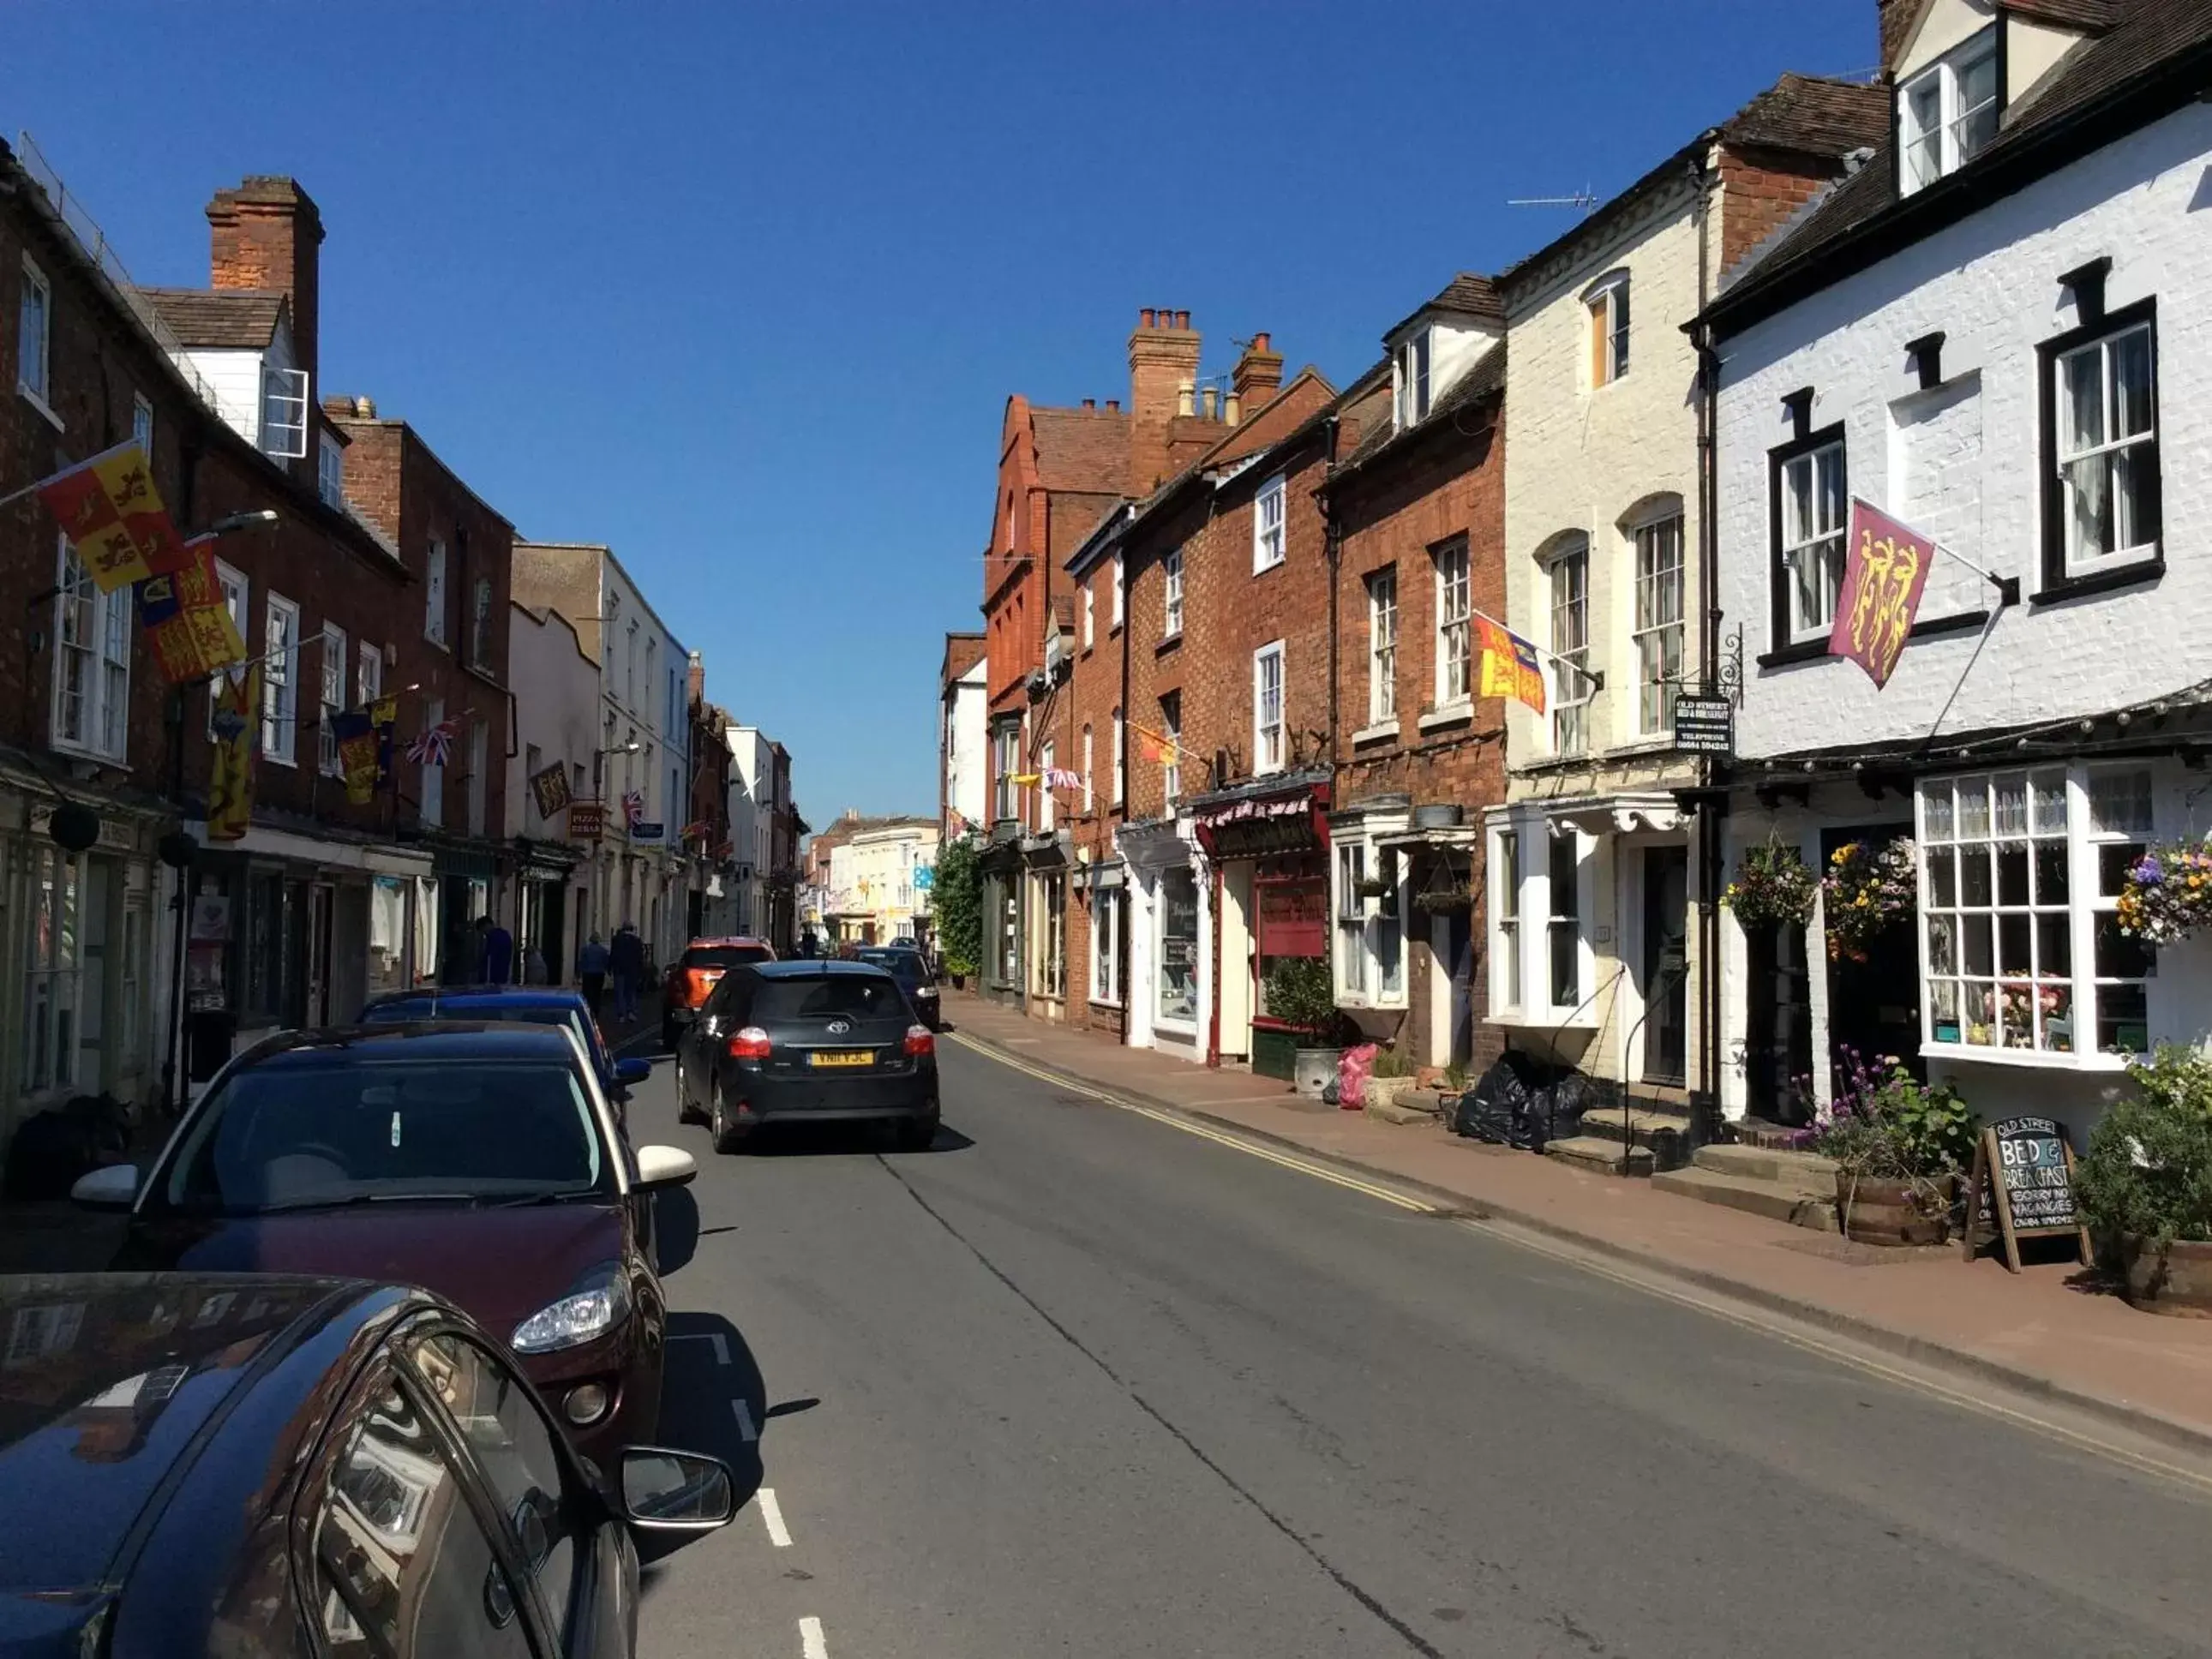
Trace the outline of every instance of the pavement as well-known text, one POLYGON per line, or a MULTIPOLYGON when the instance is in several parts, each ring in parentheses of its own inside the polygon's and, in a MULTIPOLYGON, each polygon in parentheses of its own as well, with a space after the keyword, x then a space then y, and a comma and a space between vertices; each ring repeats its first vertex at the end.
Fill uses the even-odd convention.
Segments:
POLYGON ((676 1125, 665 1062, 632 1102, 634 1133, 698 1156, 696 1253, 667 1279, 675 1336, 661 1438, 730 1456, 747 1501, 735 1522, 648 1567, 640 1622, 647 1655, 791 1654, 805 1659, 1429 1656, 1850 1656, 1933 1649, 1979 1656, 2212 1654, 2212 1464, 2100 1438, 1992 1384, 1971 1390, 1737 1314, 1484 1221, 1256 1136, 1156 1108, 1130 1109, 943 1038, 944 1127, 932 1151, 902 1154, 866 1130, 787 1136, 740 1157, 715 1157, 702 1128, 676 1125))
POLYGON ((1358 1111, 1317 1110, 1275 1080, 1231 1069, 1210 1070, 1036 1020, 969 994, 948 994, 945 1011, 961 1038, 1129 1100, 1274 1143, 1447 1208, 1462 1207, 1917 1360, 1942 1364, 1972 1380, 2025 1391, 2193 1452, 2212 1451, 2212 1322, 2148 1315, 2130 1306, 2074 1260, 2034 1261, 2014 1277, 1993 1252, 1968 1265, 1955 1248, 1897 1250, 1864 1246, 1653 1189, 1647 1182, 1593 1174, 1523 1152, 1481 1146, 1453 1135, 1440 1122, 1399 1127, 1358 1111))

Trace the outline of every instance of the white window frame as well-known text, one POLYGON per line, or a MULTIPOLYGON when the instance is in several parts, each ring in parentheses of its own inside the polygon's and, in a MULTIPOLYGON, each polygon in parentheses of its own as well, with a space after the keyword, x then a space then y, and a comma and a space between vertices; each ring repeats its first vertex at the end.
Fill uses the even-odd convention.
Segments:
POLYGON ((1040 833, 1049 833, 1054 829, 1056 799, 1050 775, 1056 767, 1056 743, 1048 738, 1042 745, 1038 758, 1039 785, 1037 792, 1037 828, 1040 833))
POLYGON ((1632 319, 1630 273, 1625 270, 1608 274, 1587 289, 1583 297, 1589 345, 1587 358, 1590 388, 1595 391, 1623 379, 1630 371, 1632 319))
POLYGON ((1266 775, 1283 770, 1287 763, 1286 675, 1284 641, 1278 640, 1259 648, 1253 654, 1253 775, 1266 775))
POLYGON ((1530 909, 1526 901, 1532 890, 1541 893, 1544 949, 1540 966, 1545 1003, 1551 1016, 1564 1018, 1588 1015, 1592 963, 1591 933, 1594 842, 1572 826, 1559 829, 1544 826, 1543 870, 1524 886, 1522 912, 1525 918, 1530 909), (1571 860, 1571 909, 1562 905, 1555 876, 1555 853, 1566 848, 1571 860), (1561 940, 1570 941, 1573 976, 1570 996, 1562 1000, 1554 994, 1561 940))
POLYGON ((1090 977, 1089 1000, 1095 1005, 1116 1008, 1121 1005, 1119 987, 1120 933, 1124 924, 1125 907, 1121 902, 1121 888, 1099 888, 1093 890, 1090 937, 1090 977))
POLYGON ((270 590, 264 594, 264 649, 258 660, 262 676, 261 752, 264 759, 289 767, 296 765, 297 683, 301 649, 299 605, 270 590))
POLYGON ((1789 645, 1826 640, 1832 627, 1845 564, 1850 505, 1850 483, 1844 438, 1839 435, 1781 462, 1775 473, 1781 532, 1778 578, 1784 583, 1789 645), (1819 584, 1816 595, 1825 602, 1825 616, 1808 613, 1807 566, 1819 584), (1832 488, 1825 491, 1821 486, 1825 477, 1833 477, 1832 488))
POLYGON ((1471 558, 1468 544, 1462 538, 1431 552, 1434 572, 1433 698, 1437 710, 1459 708, 1471 703, 1474 682, 1472 643, 1471 558))
POLYGON ((1638 729, 1640 735, 1655 736, 1670 732, 1674 703, 1680 694, 1686 644, 1686 580, 1685 518, 1677 508, 1638 522, 1630 532, 1635 562, 1635 597, 1632 639, 1638 674, 1638 729))
POLYGON ((1093 647, 1095 641, 1095 592, 1087 582, 1083 590, 1082 601, 1082 645, 1086 651, 1093 647))
POLYGON ((343 511, 344 504, 343 484, 343 448, 333 434, 325 431, 319 434, 318 457, 317 487, 319 497, 327 506, 343 511))
POLYGON ((1087 815, 1094 811, 1093 774, 1094 753, 1094 735, 1092 726, 1086 721, 1082 729, 1082 792, 1083 811, 1087 815))
POLYGON ((424 639, 443 648, 447 646, 448 606, 447 594, 447 550, 446 542, 434 536, 429 539, 426 564, 424 639))
POLYGON ((1284 564, 1286 555, 1286 482, 1279 474, 1263 483, 1254 500, 1253 570, 1255 574, 1284 564))
POLYGON ((1162 559, 1163 586, 1163 641, 1180 638, 1183 629, 1183 554, 1181 547, 1169 551, 1162 559))
POLYGON ((356 644, 356 707, 366 712, 381 696, 381 672, 383 665, 381 649, 364 639, 356 644))
POLYGON ((262 368, 259 447, 264 453, 276 459, 297 460, 307 453, 309 376, 306 370, 284 368, 265 364, 262 368))
POLYGON ((150 463, 154 450, 155 410, 153 404, 143 392, 133 392, 132 435, 150 463))
POLYGON ((51 396, 51 353, 53 313, 52 285, 39 265, 26 253, 21 260, 22 289, 19 303, 17 391, 51 419, 55 417, 48 402, 51 396), (35 349, 31 337, 33 295, 36 298, 36 328, 35 349))
POLYGON ((2110 1001, 2131 990, 2140 1000, 2142 1036, 2151 1043, 2148 981, 2157 972, 2154 957, 2141 975, 2099 971, 2099 932, 2110 927, 2121 952, 2139 948, 2118 939, 2114 915, 2121 874, 2146 848, 2157 844, 2163 805, 2157 768, 2139 760, 2033 766, 1924 779, 1915 787, 1915 823, 1919 866, 1917 944, 1923 1056, 2077 1071, 2118 1071, 2133 1051, 2106 1052, 2098 1043, 2110 1001), (1967 880, 1969 848, 1987 856, 1987 881, 1977 890, 1967 880), (2008 882, 2004 854, 2021 848, 2018 880, 2008 882), (1988 926, 1986 953, 1972 949, 1976 921, 1988 926), (2006 1018, 2007 990, 2024 1020, 2014 1025, 2006 1018), (2063 898, 2052 903, 2045 884, 2063 884, 2063 898), (2064 996, 2062 1006, 2046 1006, 2045 993, 2064 996), (2046 969, 2062 951, 2067 960, 2057 972, 2046 969), (1948 854, 1953 860, 1948 877, 1940 866, 1948 854), (2066 1048, 2044 1046, 2056 1034, 2066 1048), (1978 1025, 1986 1040, 1970 1040, 1978 1025), (1956 1038, 1937 1037, 1947 1026, 1956 1038))
POLYGON ((2128 322, 2056 355, 2051 364, 2047 395, 2050 398, 2064 573, 2069 578, 2156 559, 2161 547, 2162 525, 2153 524, 2149 537, 2100 552, 2083 552, 2083 507, 2087 493, 2077 496, 2073 476, 2085 465, 2095 467, 2103 514, 2112 516, 2117 540, 2118 484, 2147 459, 2150 471, 2150 497, 2154 503, 2161 497, 2157 406, 2157 343, 2153 319, 2128 322), (2114 372, 2115 348, 2138 341, 2142 343, 2146 380, 2141 393, 2148 424, 2119 436, 2112 435, 2127 412, 2119 398, 2114 372), (2095 364, 2100 439, 2073 447, 2075 401, 2069 394, 2069 368, 2083 362, 2095 364))
POLYGON ((2000 80, 1996 26, 1991 24, 1898 87, 1899 193, 1907 196, 1958 170, 1995 137, 2002 112, 2003 90, 2000 80), (1968 69, 1987 66, 1990 82, 1989 96, 1969 109, 1961 107, 1963 79, 1968 69), (1971 124, 1986 110, 1989 119, 1978 137, 1971 124))
MULTIPOLYGON (((217 558, 215 562, 219 586, 240 642, 249 642, 252 637, 249 622, 251 612, 251 579, 245 574, 217 558)), ((216 685, 210 684, 206 720, 207 734, 211 740, 215 738, 216 685)))
POLYGON ((1522 887, 1520 854, 1527 832, 1516 826, 1491 830, 1489 840, 1487 913, 1490 919, 1492 970, 1489 976, 1490 1001, 1494 1013, 1517 1013, 1522 1006, 1525 959, 1521 906, 1522 887))
POLYGON ((1340 1007, 1395 1010, 1407 1006, 1407 890, 1410 870, 1408 860, 1395 860, 1396 879, 1391 901, 1360 894, 1358 887, 1370 876, 1392 870, 1394 856, 1364 833, 1349 832, 1334 837, 1331 866, 1331 956, 1333 990, 1340 1007))
POLYGON ((1431 330, 1425 326, 1419 329, 1401 344, 1395 357, 1395 423, 1400 431, 1414 425, 1429 415, 1431 400, 1431 330))
POLYGON ((1376 726, 1396 720, 1395 664, 1399 615, 1395 565, 1370 573, 1364 582, 1368 603, 1370 644, 1368 655, 1369 724, 1376 726))
POLYGON ((991 736, 994 821, 1012 820, 1018 816, 1019 809, 1018 787, 1010 781, 1019 772, 1019 732, 1018 728, 1010 725, 994 729, 991 736))
POLYGON ((1158 700, 1163 737, 1161 766, 1164 811, 1172 811, 1181 794, 1180 779, 1181 738, 1182 726, 1182 693, 1177 690, 1164 694, 1158 700))
POLYGON ((319 665, 319 709, 318 726, 318 756, 319 770, 325 775, 341 776, 337 728, 337 716, 344 712, 347 679, 347 635, 342 629, 326 620, 322 629, 321 660, 319 665))
POLYGON ((1111 750, 1112 787, 1111 805, 1118 809, 1125 804, 1125 723, 1122 709, 1117 705, 1111 713, 1111 750))
MULTIPOLYGON (((422 822, 430 827, 441 827, 444 821, 443 787, 446 767, 426 761, 420 765, 418 812, 422 822)), ((422 720, 425 731, 445 719, 445 700, 434 697, 425 701, 422 720)), ((628 760, 625 757, 624 788, 628 784, 628 760)))
POLYGON ((1588 753, 1590 735, 1588 714, 1593 690, 1587 672, 1591 649, 1589 538, 1578 535, 1564 539, 1544 562, 1547 601, 1551 714, 1548 723, 1553 753, 1562 757, 1588 753), (1579 570, 1579 592, 1576 593, 1571 573, 1579 570))
POLYGON ((1109 621, 1111 629, 1119 629, 1124 624, 1126 601, 1125 568, 1122 556, 1117 552, 1114 558, 1112 570, 1109 621))
POLYGON ((54 646, 49 733, 52 748, 121 765, 127 762, 131 659, 136 631, 132 587, 127 584, 103 594, 66 536, 57 538, 57 588, 54 598, 54 646), (72 668, 81 669, 84 678, 72 730, 68 717, 72 706, 65 690, 72 668))

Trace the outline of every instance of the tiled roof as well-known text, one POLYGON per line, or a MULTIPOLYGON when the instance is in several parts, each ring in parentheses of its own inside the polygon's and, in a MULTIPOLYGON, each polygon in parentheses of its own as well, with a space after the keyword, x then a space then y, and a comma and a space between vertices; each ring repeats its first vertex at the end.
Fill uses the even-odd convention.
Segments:
MULTIPOLYGON (((1363 469, 1401 440, 1410 441, 1421 434, 1439 430, 1456 411, 1474 406, 1504 390, 1507 350, 1502 339, 1434 401, 1427 415, 1413 427, 1400 430, 1386 409, 1353 451, 1334 469, 1333 478, 1363 469)), ((1345 400, 1349 404, 1377 371, 1371 371, 1345 400)), ((1387 378, 1380 384, 1387 391, 1387 378)), ((1387 372, 1388 363, 1379 367, 1387 372)))
POLYGON ((1888 132, 1890 98, 1887 88, 1791 74, 1788 74, 1731 117, 1719 130, 1722 141, 1735 144, 1789 149, 1839 158, 1855 149, 1877 144, 1888 132))
POLYGON ((2112 26, 2119 0, 2006 0, 2006 9, 2035 20, 2072 29, 2095 33, 2112 26))
MULTIPOLYGON (((1820 206, 1771 247, 1745 279, 1727 291, 1711 309, 1718 319, 1745 313, 1786 283, 1793 293, 1808 282, 1816 287, 1861 267, 1834 258, 1844 244, 1893 214, 1913 214, 1928 232, 1987 205, 1992 196, 1991 177, 2017 156, 2027 166, 2035 144, 2058 133, 2069 120, 2106 105, 2121 111, 2132 107, 2154 118, 2139 97, 2140 84, 2179 58, 2196 57, 2212 68, 2212 6, 2204 0, 2111 0, 2114 21, 2108 32, 2075 46, 2028 99, 2008 107, 1996 135, 1966 167, 1900 201, 1896 191, 1893 141, 1886 133, 1870 161, 1838 185, 1820 206)), ((1996 193, 2018 188, 2023 179, 2011 177, 1996 193)))
POLYGON ((147 287, 138 290, 184 346, 257 349, 269 345, 286 310, 286 297, 280 292, 264 290, 210 290, 147 287))
POLYGON ((1419 316, 1431 311, 1443 311, 1468 316, 1502 326, 1505 319, 1502 301, 1489 277, 1477 274, 1462 272, 1455 276, 1445 289, 1388 329, 1383 337, 1389 339, 1419 316))
POLYGON ((1125 486, 1128 465, 1128 418, 1126 413, 1110 410, 1039 407, 1029 411, 1036 448, 1039 483, 1047 489, 1091 493, 1117 493, 1125 486))

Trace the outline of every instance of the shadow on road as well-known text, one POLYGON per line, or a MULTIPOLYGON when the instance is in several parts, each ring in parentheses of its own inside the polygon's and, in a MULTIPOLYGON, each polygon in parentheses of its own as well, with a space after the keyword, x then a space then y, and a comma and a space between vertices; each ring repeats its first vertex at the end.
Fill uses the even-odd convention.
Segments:
POLYGON ((695 1256, 702 1231, 697 1200, 690 1185, 664 1190, 653 1194, 653 1235, 657 1272, 665 1278, 685 1267, 695 1256))
MULTIPOLYGON (((668 1320, 668 1342, 658 1443, 716 1456, 731 1468, 733 1497, 740 1507, 750 1502, 764 1480, 758 1432, 771 1415, 757 1360, 736 1328, 722 1315, 702 1312, 672 1312, 668 1320)), ((636 1538, 641 1564, 663 1559, 690 1540, 645 1533, 636 1538)))
POLYGON ((743 1155, 766 1158, 867 1156, 921 1157, 967 1150, 975 1143, 958 1130, 941 1123, 930 1148, 914 1152, 897 1151, 890 1129, 868 1123, 823 1123, 772 1122, 754 1130, 743 1155))

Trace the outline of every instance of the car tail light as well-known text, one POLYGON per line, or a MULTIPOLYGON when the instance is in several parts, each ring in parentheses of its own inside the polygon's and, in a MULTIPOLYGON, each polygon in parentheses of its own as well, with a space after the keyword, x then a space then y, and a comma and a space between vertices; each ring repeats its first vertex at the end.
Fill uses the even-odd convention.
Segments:
POLYGON ((727 1045, 727 1053, 731 1058, 763 1060, 770 1057, 771 1043, 768 1034, 761 1028, 748 1026, 738 1030, 731 1036, 727 1045))
POLYGON ((935 1048, 934 1035, 928 1027, 917 1024, 908 1027, 904 1038, 904 1053, 911 1058, 933 1054, 935 1048))

